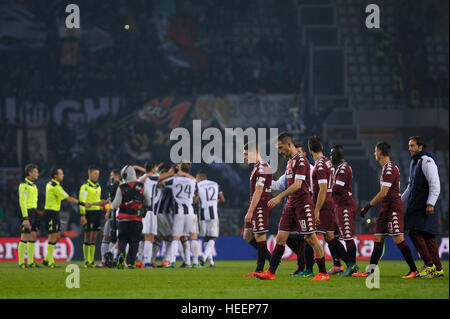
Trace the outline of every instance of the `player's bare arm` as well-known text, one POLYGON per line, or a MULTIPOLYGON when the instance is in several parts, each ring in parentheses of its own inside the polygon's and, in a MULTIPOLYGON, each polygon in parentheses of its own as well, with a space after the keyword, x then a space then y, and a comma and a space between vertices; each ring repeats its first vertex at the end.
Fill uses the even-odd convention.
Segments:
POLYGON ((268 206, 270 208, 272 208, 279 204, 282 200, 284 198, 301 189, 302 184, 302 180, 298 179, 295 179, 294 183, 290 186, 284 191, 279 194, 270 200, 269 199, 268 206))
POLYGON ((219 203, 224 203, 225 201, 225 199, 223 193, 219 193, 219 203))
POLYGON ((250 223, 253 216, 253 213, 257 206, 259 202, 264 189, 264 187, 263 185, 260 185, 256 186, 254 194, 253 194, 251 202, 247 212, 244 219, 246 223, 250 223))
POLYGON ((319 184, 319 191, 316 204, 315 203, 315 207, 314 211, 316 224, 320 224, 320 211, 325 201, 327 194, 327 185, 326 183, 323 183, 319 184))

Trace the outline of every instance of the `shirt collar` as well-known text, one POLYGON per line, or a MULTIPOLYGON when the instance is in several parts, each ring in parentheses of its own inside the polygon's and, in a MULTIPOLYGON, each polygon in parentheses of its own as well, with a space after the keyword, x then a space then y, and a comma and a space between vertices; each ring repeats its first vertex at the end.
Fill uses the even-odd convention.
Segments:
POLYGON ((60 185, 60 182, 59 182, 54 179, 52 179, 52 182, 57 183, 55 184, 60 185))
POLYGON ((293 157, 288 160, 291 160, 296 157, 296 156, 300 154, 298 151, 293 157))
POLYGON ((32 181, 26 177, 25 180, 26 183, 30 185, 34 185, 36 183, 32 181))
POLYGON ((89 178, 87 181, 89 185, 91 185, 92 187, 96 187, 100 184, 92 182, 89 178))

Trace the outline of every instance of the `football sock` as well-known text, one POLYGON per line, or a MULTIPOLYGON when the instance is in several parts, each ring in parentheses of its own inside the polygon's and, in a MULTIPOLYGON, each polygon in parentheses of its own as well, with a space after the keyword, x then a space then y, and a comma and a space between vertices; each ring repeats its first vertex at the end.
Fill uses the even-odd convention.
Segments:
POLYGON ((297 260, 298 270, 303 271, 305 267, 305 240, 303 239, 299 239, 298 242, 298 247, 297 260))
POLYGON ((90 243, 89 250, 89 262, 90 264, 94 263, 95 255, 95 250, 96 248, 95 243, 90 243))
POLYGON ((377 265, 381 257, 382 256, 384 243, 382 242, 374 242, 374 248, 371 255, 370 262, 371 265, 377 265))
POLYGON ((298 255, 299 244, 299 240, 295 238, 289 237, 288 238, 286 242, 286 246, 288 246, 294 253, 298 255))
POLYGON ((35 244, 35 241, 28 241, 27 247, 28 263, 29 264, 35 263, 34 262, 35 244))
POLYGON ((179 249, 179 240, 172 240, 171 251, 168 259, 169 259, 171 263, 175 262, 176 260, 176 256, 179 249))
POLYGON ((306 269, 311 271, 313 270, 314 260, 314 251, 312 247, 308 244, 306 242, 305 249, 305 254, 304 252, 305 257, 306 269))
POLYGON ((18 259, 19 265, 24 264, 25 260, 25 251, 27 247, 27 242, 23 240, 22 239, 19 243, 18 248, 18 259))
POLYGON ((352 262, 354 265, 356 262, 356 246, 354 241, 353 239, 351 240, 346 240, 345 242, 347 250, 347 254, 350 262, 352 262))
POLYGON ((398 248, 400 249, 405 260, 409 266, 410 267, 410 271, 414 272, 417 271, 417 270, 411 251, 406 241, 404 239, 401 243, 397 244, 398 248))
POLYGON ((47 251, 46 260, 48 261, 49 265, 53 264, 54 262, 53 252, 56 245, 56 243, 54 243, 48 242, 47 247, 47 251))
POLYGON ((198 239, 192 239, 191 241, 192 259, 193 264, 198 264, 199 247, 198 246, 198 239))
POLYGON ((141 261, 141 262, 143 261, 144 249, 144 241, 140 241, 139 243, 137 257, 137 261, 141 261))
POLYGON ((108 252, 109 244, 107 241, 102 241, 101 248, 101 260, 104 264, 105 260, 105 257, 104 257, 107 252, 108 252))
POLYGON ((88 250, 89 244, 85 242, 83 245, 83 251, 84 263, 88 263, 89 261, 88 254, 88 250))
POLYGON ((115 247, 115 243, 111 242, 109 243, 108 252, 114 253, 113 252, 115 247))
POLYGON ((332 241, 337 238, 333 238, 333 240, 328 243, 328 247, 331 255, 333 259, 333 265, 339 267, 341 267, 340 259, 339 256, 338 258, 339 254, 336 247, 334 242, 332 241))
POLYGON ((146 241, 148 240, 144 241, 143 258, 143 263, 146 264, 151 262, 153 250, 153 243, 150 241, 146 241))
MULTIPOLYGON (((337 253, 336 258, 337 259, 341 259, 347 264, 349 263, 349 259, 346 251, 344 247, 340 241, 335 237, 330 241, 329 246, 331 243, 332 247, 333 245, 336 253, 337 253)), ((340 267, 340 263, 339 261, 339 265, 340 267)))
POLYGON ((185 256, 183 244, 181 241, 178 241, 178 246, 179 254, 182 260, 185 260, 185 256))
POLYGON ((425 266, 429 267, 433 265, 433 261, 427 245, 423 236, 419 232, 415 231, 410 231, 409 235, 413 243, 415 248, 424 262, 425 266))
POLYGON ((248 243, 256 249, 257 249, 257 244, 255 238, 251 238, 253 239, 249 242, 248 243))
POLYGON ((191 256, 190 243, 187 239, 185 242, 180 242, 181 244, 179 245, 180 253, 181 257, 186 264, 190 265, 191 261, 191 256))
POLYGON ((208 258, 208 262, 209 260, 210 264, 214 264, 213 255, 214 250, 215 246, 215 240, 209 240, 207 244, 207 248, 209 249, 208 258))
POLYGON ((170 260, 171 259, 172 245, 172 241, 165 241, 165 252, 163 258, 164 261, 170 260))
POLYGON ((270 261, 270 266, 269 270, 271 273, 275 273, 277 268, 279 265, 283 255, 285 249, 285 245, 281 245, 277 244, 276 245, 273 251, 272 257, 270 261))
POLYGON ((323 258, 316 258, 315 260, 318 266, 320 274, 321 273, 325 273, 327 272, 325 266, 325 257, 321 257, 323 258))
POLYGON ((155 263, 158 252, 160 248, 161 243, 156 241, 155 241, 152 246, 152 252, 151 263, 155 263))
POLYGON ((435 236, 432 234, 426 234, 425 237, 425 242, 428 248, 428 250, 431 256, 433 263, 436 267, 437 272, 438 271, 442 270, 442 265, 440 259, 439 253, 439 249, 435 236))
POLYGON ((257 266, 255 271, 263 271, 266 257, 267 249, 267 243, 266 241, 262 241, 257 243, 257 266))
POLYGON ((114 246, 113 251, 113 259, 116 260, 117 260, 118 256, 118 248, 115 248, 114 246))

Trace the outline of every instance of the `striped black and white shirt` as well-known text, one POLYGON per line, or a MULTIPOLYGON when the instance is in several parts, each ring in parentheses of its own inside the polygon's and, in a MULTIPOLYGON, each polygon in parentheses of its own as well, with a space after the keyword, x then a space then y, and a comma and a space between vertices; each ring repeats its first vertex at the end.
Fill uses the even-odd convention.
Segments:
POLYGON ((164 186, 171 189, 174 202, 174 213, 177 214, 194 215, 193 202, 194 197, 197 190, 197 184, 194 179, 182 176, 174 176, 174 177, 167 179, 163 181, 164 186))
POLYGON ((198 183, 197 182, 199 201, 199 220, 209 220, 218 219, 218 204, 219 194, 222 192, 218 183, 210 180, 204 180, 198 183))

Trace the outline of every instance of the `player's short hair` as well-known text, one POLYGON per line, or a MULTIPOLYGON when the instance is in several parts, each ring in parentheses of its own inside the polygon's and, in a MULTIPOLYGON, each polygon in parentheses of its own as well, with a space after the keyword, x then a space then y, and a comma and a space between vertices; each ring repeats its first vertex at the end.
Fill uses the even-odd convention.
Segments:
POLYGON ((207 178, 207 176, 206 172, 202 171, 198 171, 197 174, 199 176, 205 179, 207 178))
POLYGON ((38 169, 38 166, 36 164, 30 163, 26 165, 24 169, 25 175, 25 176, 29 176, 29 175, 34 169, 38 169))
POLYGON ((333 146, 332 145, 331 151, 333 158, 337 160, 338 161, 340 161, 344 159, 344 148, 342 145, 338 144, 333 146))
POLYGON ((120 176, 120 169, 116 168, 115 168, 110 171, 116 176, 120 176))
POLYGON ((152 171, 155 166, 157 165, 155 161, 151 160, 148 160, 145 164, 145 168, 146 172, 148 172, 152 171))
POLYGON ((98 166, 94 165, 90 165, 88 168, 89 173, 90 172, 96 170, 100 171, 100 168, 98 166))
POLYGON ((344 147, 342 145, 338 144, 337 145, 333 145, 332 148, 333 149, 336 151, 341 152, 343 153, 344 151, 344 147))
POLYGON ((284 144, 287 144, 289 142, 293 143, 293 140, 291 135, 287 132, 283 132, 278 135, 278 141, 284 144))
POLYGON ((160 174, 163 173, 167 172, 172 167, 169 164, 165 163, 164 162, 161 166, 160 165, 158 170, 160 174))
POLYGON ((305 147, 303 142, 295 142, 294 144, 295 148, 300 148, 304 151, 305 151, 305 147))
POLYGON ((323 146, 321 140, 319 136, 311 136, 308 140, 308 146, 310 150, 316 153, 324 151, 323 150, 323 146))
POLYGON ((50 177, 53 178, 58 174, 58 170, 62 170, 63 172, 63 168, 59 166, 53 166, 50 170, 50 177))
POLYGON ((143 175, 145 174, 140 170, 138 169, 134 169, 135 171, 136 177, 138 178, 142 176, 143 175))
POLYGON ((418 146, 423 146, 423 148, 426 148, 427 144, 426 144, 424 139, 422 138, 424 137, 418 136, 410 136, 408 140, 411 141, 409 140, 414 140, 418 146))
POLYGON ((188 162, 181 162, 180 169, 184 172, 189 173, 192 167, 192 163, 188 162))
POLYGON ((385 141, 380 141, 376 143, 376 148, 382 152, 380 153, 384 156, 389 156, 391 149, 391 148, 390 144, 385 141))
POLYGON ((254 146, 256 151, 258 151, 259 150, 258 145, 257 143, 253 142, 247 142, 249 143, 245 143, 243 148, 244 150, 248 150, 249 149, 249 145, 253 147, 254 146))

